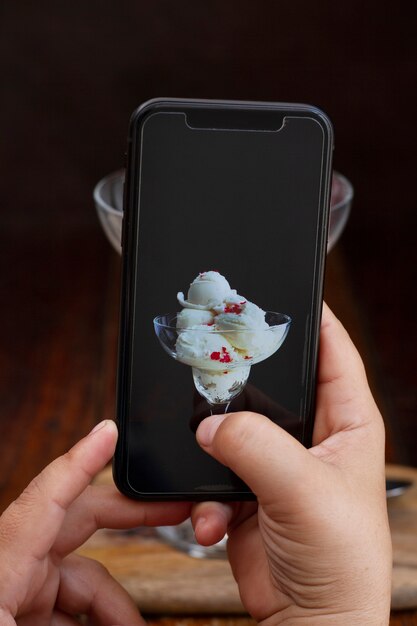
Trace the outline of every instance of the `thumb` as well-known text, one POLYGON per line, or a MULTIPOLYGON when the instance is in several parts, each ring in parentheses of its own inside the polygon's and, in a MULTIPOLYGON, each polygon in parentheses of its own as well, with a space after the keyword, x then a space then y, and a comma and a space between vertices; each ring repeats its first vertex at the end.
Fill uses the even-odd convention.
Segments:
POLYGON ((277 494, 281 498, 285 495, 308 488, 309 477, 313 475, 319 463, 296 439, 266 417, 259 414, 248 412, 238 412, 225 415, 217 415, 211 416, 202 421, 196 433, 198 442, 202 448, 217 460, 235 472, 250 488, 263 505, 276 500, 277 494))

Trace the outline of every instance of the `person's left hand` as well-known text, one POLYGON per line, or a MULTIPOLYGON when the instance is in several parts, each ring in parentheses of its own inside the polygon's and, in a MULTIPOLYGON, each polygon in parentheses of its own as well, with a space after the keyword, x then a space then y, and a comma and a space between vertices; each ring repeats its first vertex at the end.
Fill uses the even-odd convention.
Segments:
POLYGON ((171 503, 168 508, 164 503, 139 503, 126 499, 113 487, 90 486, 91 479, 107 464, 113 454, 118 432, 113 421, 107 420, 98 425, 90 434, 79 442, 67 453, 50 464, 30 484, 15 502, 8 507, 0 518, 0 623, 4 626, 72 626, 79 624, 76 615, 87 614, 96 626, 111 626, 115 625, 142 626, 144 622, 129 595, 110 575, 104 567, 95 561, 71 553, 87 540, 99 528, 130 528, 141 525, 178 524, 189 516, 191 505, 187 503, 171 503))

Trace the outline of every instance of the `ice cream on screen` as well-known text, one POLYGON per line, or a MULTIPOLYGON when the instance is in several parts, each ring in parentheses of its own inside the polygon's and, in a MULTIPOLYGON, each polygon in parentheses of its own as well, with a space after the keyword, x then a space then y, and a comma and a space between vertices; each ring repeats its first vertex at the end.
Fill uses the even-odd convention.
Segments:
POLYGON ((265 311, 244 297, 237 294, 236 290, 231 288, 226 278, 216 271, 207 271, 199 274, 190 285, 186 300, 182 291, 177 294, 178 301, 185 308, 177 315, 177 329, 201 330, 206 332, 180 333, 177 342, 177 355, 179 360, 197 366, 205 364, 208 369, 220 369, 222 358, 217 359, 217 353, 230 355, 231 362, 242 363, 242 361, 251 359, 260 351, 271 349, 276 342, 276 334, 256 331, 264 331, 270 327, 265 320, 265 311), (215 363, 208 363, 209 359, 215 363))
POLYGON ((270 326, 265 319, 266 312, 230 287, 226 278, 215 270, 200 273, 191 283, 186 298, 183 292, 177 293, 177 298, 183 309, 178 313, 176 322, 178 334, 175 347, 177 360, 192 367, 194 380, 197 390, 212 403, 228 402, 242 390, 249 376, 251 365, 270 357, 281 345, 286 327, 270 326))

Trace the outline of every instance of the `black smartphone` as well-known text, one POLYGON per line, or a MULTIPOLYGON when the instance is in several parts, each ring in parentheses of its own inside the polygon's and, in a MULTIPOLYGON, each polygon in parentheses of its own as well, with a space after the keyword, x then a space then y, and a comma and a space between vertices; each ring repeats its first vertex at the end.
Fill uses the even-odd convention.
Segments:
POLYGON ((195 441, 195 430, 203 418, 211 414, 244 410, 260 412, 290 432, 306 446, 311 444, 315 404, 315 379, 327 237, 333 139, 331 123, 321 110, 307 105, 251 102, 156 99, 145 103, 134 112, 130 123, 124 205, 122 290, 119 347, 117 405, 119 440, 114 461, 114 480, 123 494, 142 500, 205 499, 234 500, 254 497, 239 477, 203 452, 195 441))

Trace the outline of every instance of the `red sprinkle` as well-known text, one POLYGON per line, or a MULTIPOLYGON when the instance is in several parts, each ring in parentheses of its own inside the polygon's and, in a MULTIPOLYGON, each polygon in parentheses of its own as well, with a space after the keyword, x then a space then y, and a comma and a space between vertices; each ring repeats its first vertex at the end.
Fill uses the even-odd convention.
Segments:
POLYGON ((220 362, 228 363, 232 361, 232 359, 229 353, 228 352, 226 347, 222 347, 222 354, 220 360, 220 362))
POLYGON ((226 305, 224 309, 224 312, 227 313, 232 313, 237 315, 241 314, 242 310, 242 307, 238 304, 232 304, 230 305, 226 305))
POLYGON ((214 322, 209 322, 211 323, 206 323, 207 326, 213 326, 214 324, 214 322))
POLYGON ((223 363, 228 363, 232 362, 232 358, 228 352, 226 347, 222 347, 222 348, 221 352, 212 352, 210 356, 211 360, 215 360, 220 362, 223 363))
POLYGON ((244 358, 245 360, 249 360, 253 358, 252 356, 245 356, 244 358))

